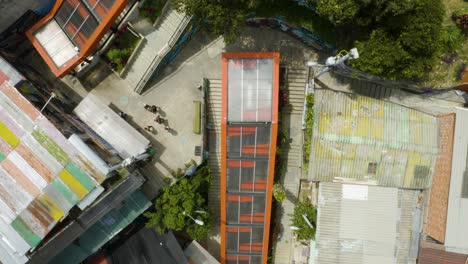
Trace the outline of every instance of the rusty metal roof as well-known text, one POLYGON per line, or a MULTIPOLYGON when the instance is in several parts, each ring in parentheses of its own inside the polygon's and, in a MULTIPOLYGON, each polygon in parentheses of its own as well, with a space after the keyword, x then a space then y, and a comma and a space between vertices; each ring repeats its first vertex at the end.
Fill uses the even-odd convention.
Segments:
POLYGON ((311 153, 309 179, 318 181, 362 183, 382 186, 420 189, 429 187, 438 151, 438 120, 433 116, 393 103, 362 96, 328 90, 316 90, 314 112, 314 123, 311 153))
POLYGON ((468 263, 468 255, 453 253, 438 249, 422 247, 419 249, 418 264, 464 264, 468 263))
POLYGON ((455 114, 449 114, 439 118, 440 130, 439 135, 439 154, 437 158, 435 170, 432 181, 432 184, 430 194, 430 199, 427 210, 428 210, 427 221, 425 228, 425 233, 434 239, 442 243, 445 243, 445 236, 447 217, 447 212, 451 171, 453 150, 455 118, 455 114))
POLYGON ((94 167, 83 157, 78 152, 50 121, 43 115, 14 88, 8 77, 0 86, 0 238, 0 261, 4 263, 22 263, 26 261, 25 253, 39 244, 46 235, 68 212, 76 203, 82 199, 104 179, 104 175, 96 175, 94 167))

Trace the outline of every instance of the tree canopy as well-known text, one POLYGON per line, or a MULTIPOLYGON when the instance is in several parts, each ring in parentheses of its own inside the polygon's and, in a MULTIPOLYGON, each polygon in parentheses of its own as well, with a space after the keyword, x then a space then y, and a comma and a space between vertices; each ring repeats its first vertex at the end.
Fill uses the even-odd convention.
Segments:
POLYGON ((191 15, 202 19, 206 21, 210 31, 218 35, 223 35, 227 43, 231 43, 234 42, 238 34, 238 29, 245 21, 247 16, 251 10, 253 10, 260 0, 232 0, 228 1, 218 0, 172 0, 177 9, 182 11, 189 15, 191 15))
POLYGON ((178 231, 184 231, 194 239, 199 240, 206 236, 210 228, 210 216, 208 212, 207 203, 206 199, 210 181, 210 172, 208 166, 204 165, 197 170, 194 175, 183 179, 174 185, 163 188, 161 196, 155 202, 154 212, 144 213, 148 219, 147 226, 155 229, 160 233, 164 233, 166 229, 170 229, 178 231), (183 214, 184 212, 196 219, 203 221, 205 225, 197 225, 194 220, 183 214), (199 212, 204 211, 205 213, 199 212))
MULTIPOLYGON (((437 58, 449 49, 456 47, 454 40, 458 40, 457 32, 451 31, 442 26, 445 13, 445 8, 441 0, 311 0, 307 0, 316 7, 317 14, 328 18, 332 23, 344 29, 341 34, 348 36, 344 37, 351 40, 360 52, 360 59, 348 62, 353 66, 369 73, 392 79, 401 78, 405 79, 420 80, 425 78, 429 69, 433 66, 437 58)), ((346 46, 341 48, 351 48, 346 46)))

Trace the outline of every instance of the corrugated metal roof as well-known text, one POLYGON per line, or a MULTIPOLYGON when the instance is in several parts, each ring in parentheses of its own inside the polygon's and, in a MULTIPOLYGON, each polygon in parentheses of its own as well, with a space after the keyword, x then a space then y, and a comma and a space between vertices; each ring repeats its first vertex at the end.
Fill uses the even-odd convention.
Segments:
POLYGON ((427 210, 428 210, 427 223, 425 227, 425 233, 441 243, 444 243, 447 218, 447 212, 452 161, 454 136, 455 114, 450 114, 439 118, 440 128, 440 148, 436 163, 435 171, 433 176, 430 194, 430 199, 427 210))
POLYGON ((320 183, 318 205, 315 263, 326 264, 336 264, 340 263, 347 264, 404 263, 415 262, 417 254, 417 242, 415 249, 412 241, 419 240, 419 230, 420 210, 416 206, 418 201, 419 191, 363 185, 352 185, 336 183, 320 183))
POLYGON ((317 90, 315 95, 314 122, 309 179, 328 182, 336 181, 347 182, 357 182, 384 186, 421 189, 429 187, 434 166, 438 151, 438 121, 435 117, 392 103, 361 96, 328 90, 317 90))
POLYGON ((96 252, 106 243, 137 218, 142 213, 151 206, 151 202, 147 198, 141 191, 135 191, 122 202, 123 205, 119 208, 114 209, 109 212, 100 219, 78 238, 75 243, 72 243, 49 262, 59 264, 65 263, 69 264, 80 263, 85 260, 85 258, 96 252))
POLYGON ((131 126, 98 98, 92 94, 88 94, 74 110, 75 114, 101 137, 112 145, 112 147, 116 149, 121 157, 125 159, 145 152, 150 142, 134 128, 131 126))
POLYGON ((21 74, 4 59, 0 57, 0 84, 4 82, 5 80, 9 80, 12 85, 15 85, 20 82, 20 81, 26 79, 21 74))
POLYGON ((447 252, 443 250, 421 247, 419 251, 418 264, 466 264, 468 261, 468 255, 447 252))
POLYGON ((468 254, 468 197, 462 199, 462 187, 464 184, 468 184, 467 162, 468 139, 467 133, 468 129, 468 109, 457 108, 456 113, 452 165, 447 216, 445 243, 447 251, 457 253, 468 254))
POLYGON ((58 130, 31 104, 7 81, 0 85, 0 231, 3 241, 6 246, 0 249, 0 261, 4 263, 11 263, 12 258, 19 262, 25 262, 24 254, 39 243, 58 221, 63 218, 72 207, 98 185, 105 176, 97 174, 95 169, 84 157, 79 156, 78 152, 58 130), (3 253, 8 252, 8 256, 3 253))

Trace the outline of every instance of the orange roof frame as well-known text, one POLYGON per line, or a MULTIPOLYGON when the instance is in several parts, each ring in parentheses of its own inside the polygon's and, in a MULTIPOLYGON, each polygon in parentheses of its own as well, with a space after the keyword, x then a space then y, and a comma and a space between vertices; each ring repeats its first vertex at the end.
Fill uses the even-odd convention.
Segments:
POLYGON ((50 12, 27 31, 26 35, 38 52, 48 65, 53 73, 58 77, 62 77, 71 71, 93 52, 101 39, 111 27, 116 19, 118 17, 129 2, 129 0, 116 0, 113 6, 109 11, 108 15, 104 18, 98 26, 75 58, 70 60, 60 67, 56 66, 52 59, 33 34, 53 19, 62 4, 66 0, 56 0, 55 4, 50 12))
POLYGON ((228 122, 227 107, 228 103, 227 99, 228 87, 228 60, 237 58, 248 59, 252 59, 273 58, 273 90, 272 103, 271 130, 270 143, 268 171, 269 171, 267 187, 264 230, 263 234, 262 263, 266 264, 268 254, 270 222, 272 202, 272 193, 274 176, 276 149, 276 143, 278 126, 279 80, 279 72, 280 56, 279 52, 226 52, 222 54, 222 78, 221 83, 222 87, 221 106, 221 169, 220 194, 221 198, 220 205, 220 234, 221 238, 220 243, 220 263, 225 264, 227 259, 226 252, 226 198, 227 154, 227 128, 228 122))

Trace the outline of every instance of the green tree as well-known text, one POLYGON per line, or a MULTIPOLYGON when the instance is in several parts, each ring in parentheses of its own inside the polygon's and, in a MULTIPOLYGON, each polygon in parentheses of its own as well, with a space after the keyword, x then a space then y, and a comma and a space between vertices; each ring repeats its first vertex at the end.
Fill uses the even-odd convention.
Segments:
POLYGON ((413 0, 307 0, 311 5, 315 7, 318 14, 329 19, 333 23, 337 25, 348 23, 356 23, 362 25, 369 25, 372 23, 382 21, 391 16, 399 16, 413 9, 415 1, 413 0))
POLYGON ((223 35, 227 43, 231 43, 235 41, 238 34, 239 27, 244 23, 247 16, 258 4, 259 0, 233 0, 229 1, 221 0, 172 0, 177 9, 184 12, 189 15, 197 17, 207 22, 208 29, 218 35, 223 35))
POLYGON ((432 59, 440 50, 443 43, 442 34, 442 23, 445 13, 445 8, 441 0, 418 0, 414 9, 405 17, 402 30, 395 35, 399 34, 398 38, 401 42, 404 48, 416 58, 425 58, 432 59))
POLYGON ((199 240, 205 237, 210 228, 210 216, 208 212, 207 203, 206 199, 210 181, 210 173, 207 165, 203 165, 197 170, 193 176, 181 180, 176 184, 164 188, 160 197, 155 202, 155 212, 148 212, 144 215, 149 219, 145 226, 153 228, 160 233, 164 233, 166 229, 180 231, 184 231, 194 239, 199 240), (185 212, 199 220, 203 221, 204 225, 198 225, 190 218, 183 213, 185 212), (205 213, 195 212, 202 209, 205 213))
POLYGON ((427 77, 427 72, 434 64, 439 56, 447 49, 446 46, 456 44, 450 41, 442 24, 445 12, 444 6, 441 0, 414 0, 411 9, 399 14, 395 8, 390 8, 387 4, 387 10, 386 23, 373 25, 369 29, 371 33, 368 39, 355 41, 355 46, 359 49, 361 57, 357 60, 349 61, 352 66, 369 73, 392 79, 402 78, 406 79, 421 80, 427 77))
POLYGON ((407 68, 412 66, 410 61, 411 57, 405 50, 398 40, 395 39, 390 36, 383 30, 377 30, 373 31, 369 40, 367 41, 357 41, 355 45, 360 52, 360 57, 356 60, 350 60, 349 62, 352 66, 369 73, 386 77, 390 79, 395 79, 407 68))
POLYGON ((359 11, 360 7, 358 1, 354 0, 309 0, 310 3, 315 6, 317 13, 324 17, 328 18, 332 23, 337 24, 342 24, 350 21, 356 16, 359 11))
POLYGON ((306 241, 315 240, 315 236, 317 225, 317 220, 316 222, 317 215, 317 211, 315 207, 311 204, 309 200, 297 202, 294 209, 294 213, 291 216, 292 225, 299 228, 298 230, 293 230, 296 234, 299 241, 306 241), (303 215, 305 215, 312 224, 314 228, 311 228, 304 219, 303 215))

